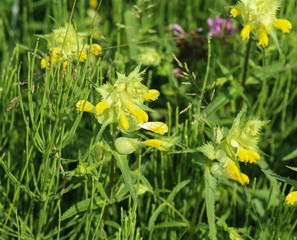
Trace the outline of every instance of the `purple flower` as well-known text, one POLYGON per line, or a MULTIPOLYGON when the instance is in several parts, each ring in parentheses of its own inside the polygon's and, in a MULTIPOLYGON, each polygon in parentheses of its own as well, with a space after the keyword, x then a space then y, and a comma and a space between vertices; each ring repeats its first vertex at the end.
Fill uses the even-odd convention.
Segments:
POLYGON ((226 19, 225 25, 225 29, 224 31, 226 35, 230 35, 234 34, 235 30, 233 27, 232 23, 232 19, 226 19))
POLYGON ((177 24, 172 24, 173 35, 175 35, 179 37, 183 37, 185 33, 185 32, 181 26, 177 24))
POLYGON ((221 37, 222 30, 222 26, 224 22, 224 19, 222 18, 217 17, 219 16, 215 16, 215 20, 214 21, 210 18, 207 19, 207 23, 209 27, 210 33, 209 31, 209 35, 214 36, 221 37))
POLYGON ((228 19, 220 18, 219 16, 215 16, 214 22, 212 18, 208 18, 207 20, 207 23, 209 27, 209 35, 211 36, 215 36, 219 38, 222 37, 222 34, 227 35, 233 35, 236 30, 235 28, 234 30, 232 23, 232 19, 228 19), (223 31, 225 32, 222 32, 223 31))

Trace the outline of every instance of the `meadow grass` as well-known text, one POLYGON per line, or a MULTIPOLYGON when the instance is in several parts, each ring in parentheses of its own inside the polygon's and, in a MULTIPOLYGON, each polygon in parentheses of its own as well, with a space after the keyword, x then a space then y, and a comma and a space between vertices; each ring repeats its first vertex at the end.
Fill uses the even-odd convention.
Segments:
MULTIPOLYGON (((297 186, 294 162, 297 156, 296 139, 297 117, 296 113, 297 87, 296 71, 297 67, 296 25, 295 16, 297 5, 294 1, 282 1, 277 16, 291 21, 294 29, 288 34, 277 32, 275 36, 269 36, 269 46, 263 49, 254 39, 242 41, 238 32, 220 37, 208 36, 207 18, 218 16, 229 18, 230 7, 236 2, 215 0, 211 1, 191 0, 185 1, 140 0, 130 1, 123 0, 99 1, 92 7, 92 1, 76 0, 52 0, 26 1, 9 0, 0 2, 0 171, 0 239, 233 239, 297 239, 295 206, 285 204, 285 196, 297 186), (116 85, 119 73, 129 75, 138 65, 141 71, 145 70, 142 83, 150 89, 157 89, 160 93, 159 99, 138 105, 147 112, 151 121, 160 121, 167 124, 168 132, 163 136, 141 129, 130 133, 124 132, 122 122, 98 121, 93 114, 77 110, 76 103, 80 100, 87 100, 95 105, 103 99, 96 89, 106 83, 116 85), (228 139, 236 122, 242 124, 249 119, 262 119, 266 124, 262 129, 258 145, 261 158, 254 164, 237 164, 241 172, 249 175, 250 183, 245 186, 238 183, 244 179, 240 173, 237 181, 218 177, 213 170, 215 160, 212 156, 211 142, 219 149, 219 137, 228 139), (82 32, 85 38, 84 46, 94 43, 100 44, 102 51, 99 57, 88 53, 84 62, 67 60, 67 67, 63 70, 63 62, 53 63, 53 49, 48 49, 46 38, 53 30, 70 25, 74 27, 77 40, 82 32), (115 143, 118 137, 136 138, 140 141, 132 154, 120 154, 115 143), (139 146, 152 137, 162 140, 164 146, 157 148, 139 146), (176 22, 186 31, 182 37, 172 34, 172 26, 176 22), (40 61, 50 55, 51 64, 42 69, 40 61), (99 38, 89 36, 99 31, 99 38), (180 76, 174 74, 178 67, 180 76), (203 31, 194 31, 202 26, 203 31), (241 109, 247 109, 245 115, 241 109)), ((239 17, 233 20, 234 28, 241 28, 239 17)), ((82 46, 74 46, 79 51, 82 46)))

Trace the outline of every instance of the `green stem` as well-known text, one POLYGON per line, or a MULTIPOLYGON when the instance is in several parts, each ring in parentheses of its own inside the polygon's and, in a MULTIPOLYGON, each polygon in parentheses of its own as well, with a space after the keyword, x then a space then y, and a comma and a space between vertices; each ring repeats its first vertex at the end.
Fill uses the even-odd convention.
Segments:
POLYGON ((190 239, 195 239, 194 234, 195 233, 194 231, 196 224, 198 216, 199 208, 201 202, 202 196, 203 191, 205 186, 205 181, 203 180, 204 174, 202 174, 202 180, 201 184, 196 201, 196 205, 194 211, 191 223, 191 230, 190 239))
MULTIPOLYGON (((107 191, 107 194, 109 199, 111 198, 112 186, 114 175, 114 170, 115 160, 113 155, 112 154, 112 158, 110 162, 110 172, 109 183, 107 191)), ((104 210, 104 211, 102 219, 103 225, 106 218, 109 207, 109 205, 108 204, 104 210)), ((115 132, 116 128, 114 123, 113 126, 113 151, 115 148, 115 144, 114 146, 115 138, 115 132)), ((105 226, 101 227, 103 228, 105 226)))
POLYGON ((246 51, 244 66, 244 68, 242 80, 242 87, 244 88, 246 84, 246 79, 248 78, 246 78, 248 66, 248 64, 250 52, 252 40, 251 37, 248 42, 247 48, 246 51))

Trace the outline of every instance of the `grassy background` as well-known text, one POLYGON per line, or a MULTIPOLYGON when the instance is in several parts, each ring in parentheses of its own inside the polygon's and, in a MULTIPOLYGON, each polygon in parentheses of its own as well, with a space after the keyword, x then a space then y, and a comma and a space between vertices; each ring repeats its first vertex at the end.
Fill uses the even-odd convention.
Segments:
POLYGON ((208 192, 203 190, 207 174, 205 157, 194 149, 209 140, 209 130, 203 121, 195 121, 201 114, 205 114, 213 125, 230 127, 243 102, 248 106, 248 117, 255 117, 270 121, 263 131, 260 147, 265 153, 257 165, 243 165, 241 170, 249 175, 251 183, 245 188, 232 181, 217 181, 215 195, 215 219, 218 239, 292 239, 296 234, 296 215, 294 207, 284 205, 284 198, 290 187, 279 182, 268 173, 273 173, 294 179, 296 174, 285 165, 295 166, 296 154, 286 157, 296 149, 296 137, 297 117, 296 113, 297 81, 296 77, 297 55, 295 20, 296 5, 294 1, 282 2, 278 16, 292 21, 293 29, 289 35, 277 33, 281 54, 271 36, 268 47, 263 50, 253 41, 250 55, 247 84, 244 89, 240 86, 242 77, 246 45, 240 38, 239 33, 219 39, 213 37, 208 45, 206 19, 217 15, 228 18, 230 6, 235 3, 230 1, 170 0, 140 1, 115 0, 102 2, 94 22, 88 1, 74 1, 50 0, 30 1, 7 0, 0 2, 0 59, 1 63, 0 82, 0 184, 0 213, 1 239, 210 239, 211 226, 208 222, 207 213, 208 192), (150 119, 166 122, 169 127, 167 138, 171 141, 178 138, 178 143, 169 152, 139 150, 128 157, 132 180, 137 190, 137 203, 132 199, 119 168, 115 167, 115 174, 110 186, 110 172, 112 155, 97 142, 100 125, 92 115, 75 111, 75 103, 81 99, 87 99, 95 104, 100 98, 90 83, 115 82, 116 71, 127 74, 140 63, 134 57, 145 47, 155 48, 161 59, 161 64, 147 68, 143 83, 160 91, 161 95, 158 101, 149 104, 156 111, 150 114, 150 119), (70 22, 81 32, 89 33, 93 20, 93 28, 102 32, 100 40, 92 40, 103 46, 103 55, 94 62, 76 63, 63 76, 61 66, 40 70, 40 58, 48 52, 45 39, 37 38, 38 34, 48 34, 54 29, 70 22), (188 34, 200 26, 205 30, 193 39, 188 36, 186 43, 191 54, 181 51, 173 38, 171 23, 179 23, 188 34), (197 86, 181 84, 188 80, 175 78, 173 71, 178 65, 172 56, 172 52, 195 73, 197 86), (202 87, 206 87, 205 98, 203 102, 188 93, 200 94, 202 87), (73 171, 79 167, 90 166, 87 173, 73 171), (183 114, 178 114, 193 102, 193 106, 183 114), (211 96, 215 88, 215 95, 211 102, 211 96), (109 205, 107 195, 111 196, 109 205), (141 191, 139 184, 146 190, 141 191), (206 88, 213 82, 213 87, 206 88))

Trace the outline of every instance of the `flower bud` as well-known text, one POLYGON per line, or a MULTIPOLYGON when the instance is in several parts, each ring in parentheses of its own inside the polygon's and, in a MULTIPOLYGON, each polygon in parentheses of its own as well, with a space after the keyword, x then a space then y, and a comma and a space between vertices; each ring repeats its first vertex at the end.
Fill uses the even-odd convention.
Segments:
POLYGON ((115 147, 117 151, 121 154, 130 154, 134 152, 138 147, 138 141, 137 139, 122 137, 115 139, 115 147))

